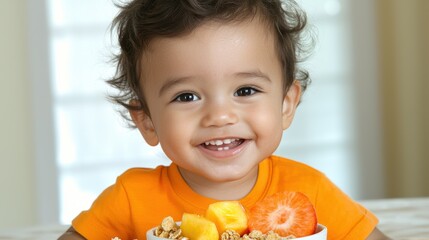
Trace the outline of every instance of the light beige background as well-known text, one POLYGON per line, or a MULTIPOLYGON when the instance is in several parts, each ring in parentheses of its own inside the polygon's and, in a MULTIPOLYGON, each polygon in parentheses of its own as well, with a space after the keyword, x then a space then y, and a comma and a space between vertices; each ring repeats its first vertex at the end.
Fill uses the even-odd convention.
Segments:
MULTIPOLYGON (((383 158, 363 161, 362 169, 371 168, 371 161, 382 162, 385 179, 371 179, 370 181, 385 182, 385 197, 406 197, 429 196, 429 73, 429 16, 425 13, 429 12, 429 0, 376 0, 376 15, 378 32, 377 44, 379 79, 372 84, 379 86, 379 95, 382 115, 383 149, 373 149, 369 151, 382 151, 383 158)), ((0 204, 0 228, 25 226, 37 223, 35 171, 35 155, 32 124, 31 93, 28 69, 28 33, 26 0, 8 1, 2 0, 0 11, 0 76, 1 80, 0 91, 0 187, 1 191, 0 204)), ((365 98, 365 89, 357 91, 365 98)), ((366 14, 362 13, 362 19, 366 14)))
POLYGON ((36 209, 35 205, 36 192, 34 167, 32 133, 31 125, 32 119, 30 88, 28 77, 28 53, 27 44, 28 38, 26 1, 5 1, 1 0, 0 15, 0 110, 0 196, 0 226, 23 226, 35 223, 36 219, 36 209))
POLYGON ((386 171, 387 192, 388 196, 400 197, 407 196, 429 196, 429 14, 429 1, 423 0, 413 0, 409 1, 397 0, 379 0, 377 1, 379 23, 378 21, 379 35, 378 42, 380 58, 379 57, 382 109, 383 113, 384 149, 385 158, 383 159, 386 171))

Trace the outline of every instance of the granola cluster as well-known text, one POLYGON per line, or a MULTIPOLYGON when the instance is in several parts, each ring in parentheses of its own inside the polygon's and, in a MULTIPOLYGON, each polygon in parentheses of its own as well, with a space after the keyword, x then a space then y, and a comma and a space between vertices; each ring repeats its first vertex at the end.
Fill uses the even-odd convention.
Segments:
POLYGON ((292 239, 296 237, 292 236, 286 237, 281 237, 276 233, 272 231, 268 232, 269 233, 264 234, 260 231, 256 230, 251 231, 249 234, 246 234, 241 237, 238 233, 233 230, 228 230, 221 234, 221 240, 273 240, 288 239, 292 239))
POLYGON ((184 240, 189 240, 189 238, 183 236, 180 228, 176 223, 171 216, 167 216, 169 217, 164 218, 161 224, 154 231, 154 235, 161 238, 173 239, 184 240))
MULTIPOLYGON (((285 237, 281 237, 276 233, 272 231, 265 234, 258 230, 254 230, 249 233, 242 236, 234 230, 227 230, 221 234, 221 240, 278 240, 293 239, 296 237, 292 236, 285 237)), ((188 238, 183 236, 180 228, 171 216, 167 216, 169 217, 164 218, 162 222, 154 231, 154 235, 161 238, 171 239, 186 240, 191 240, 188 238)))

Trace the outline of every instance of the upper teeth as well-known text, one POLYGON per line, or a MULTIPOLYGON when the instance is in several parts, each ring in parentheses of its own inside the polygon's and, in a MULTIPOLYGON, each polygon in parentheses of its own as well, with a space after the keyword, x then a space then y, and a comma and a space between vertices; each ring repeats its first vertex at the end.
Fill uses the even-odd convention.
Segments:
POLYGON ((237 140, 238 139, 225 139, 221 140, 214 140, 205 142, 205 145, 214 145, 219 146, 225 144, 229 144, 237 140))

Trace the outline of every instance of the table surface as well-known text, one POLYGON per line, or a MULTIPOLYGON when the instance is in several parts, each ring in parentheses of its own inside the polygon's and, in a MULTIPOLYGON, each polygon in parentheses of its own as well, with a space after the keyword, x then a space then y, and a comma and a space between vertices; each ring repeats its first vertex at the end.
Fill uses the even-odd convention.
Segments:
MULTIPOLYGON (((407 240, 429 240, 429 197, 427 198, 415 198, 393 199, 385 199, 360 201, 360 203, 376 214, 380 221, 378 227, 382 231, 390 237, 396 240, 406 239, 407 240)), ((16 230, 14 231, 0 231, 0 240, 43 240, 56 239, 69 227, 58 225, 54 225, 50 226, 40 226, 16 230)))
POLYGON ((385 199, 361 201, 362 204, 376 214, 379 219, 379 223, 378 228, 390 237, 396 240, 397 239, 429 240, 429 198, 405 198, 403 199, 385 199))

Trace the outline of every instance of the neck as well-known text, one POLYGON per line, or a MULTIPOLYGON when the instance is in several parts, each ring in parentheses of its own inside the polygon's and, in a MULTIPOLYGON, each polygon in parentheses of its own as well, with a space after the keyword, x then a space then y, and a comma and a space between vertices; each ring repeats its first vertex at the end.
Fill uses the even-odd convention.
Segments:
POLYGON ((185 181, 190 187, 194 191, 203 196, 214 199, 219 200, 239 200, 243 198, 251 191, 255 184, 257 180, 258 172, 258 165, 247 174, 247 175, 241 178, 236 180, 226 181, 219 181, 221 182, 212 181, 203 177, 195 175, 188 171, 184 169, 179 167, 179 171, 185 181))

